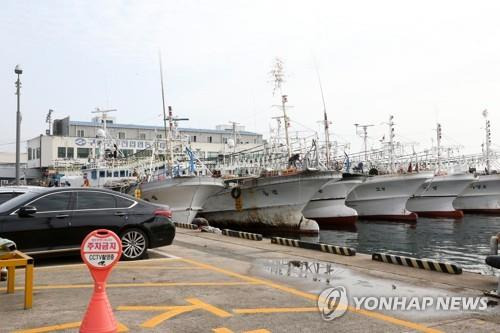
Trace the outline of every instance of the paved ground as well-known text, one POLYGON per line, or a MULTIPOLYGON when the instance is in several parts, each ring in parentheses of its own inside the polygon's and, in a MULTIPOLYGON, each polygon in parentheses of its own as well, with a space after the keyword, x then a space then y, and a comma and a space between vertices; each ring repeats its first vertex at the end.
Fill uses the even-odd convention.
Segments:
MULTIPOLYGON (((350 307, 345 315, 332 321, 323 321, 316 307, 317 296, 324 288, 340 285, 345 286, 351 296, 401 295, 412 296, 482 296, 482 290, 491 289, 495 286, 495 279, 474 274, 456 276, 373 262, 366 256, 346 257, 270 244, 268 240, 260 242, 179 229, 174 244, 151 253, 151 259, 135 262, 120 262, 112 273, 108 282, 108 295, 122 331, 139 332, 214 332, 218 333, 239 332, 328 332, 332 331, 355 332, 411 332, 415 331, 432 332, 446 331, 451 332, 491 332, 500 330, 500 307, 492 302, 486 311, 470 312, 422 312, 360 311, 350 307)), ((93 287, 87 268, 79 263, 78 257, 64 260, 39 260, 35 273, 34 307, 30 310, 23 310, 22 288, 14 294, 0 294, 0 332, 77 332, 93 287)), ((23 278, 21 270, 17 278, 20 286, 23 278)))

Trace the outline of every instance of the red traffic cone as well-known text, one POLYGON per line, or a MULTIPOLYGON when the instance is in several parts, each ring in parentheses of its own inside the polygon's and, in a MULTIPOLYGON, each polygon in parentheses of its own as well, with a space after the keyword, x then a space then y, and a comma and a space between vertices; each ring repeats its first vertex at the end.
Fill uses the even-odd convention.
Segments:
POLYGON ((113 311, 109 301, 103 284, 96 284, 94 292, 89 303, 88 308, 82 321, 80 328, 80 333, 113 333, 117 332, 118 325, 113 313, 113 311))
POLYGON ((122 245, 118 236, 111 231, 102 229, 91 232, 84 240, 81 247, 81 254, 83 261, 87 264, 94 281, 94 290, 85 315, 80 326, 80 333, 115 333, 118 329, 118 324, 114 317, 112 308, 108 299, 106 292, 106 281, 113 267, 120 258, 122 251, 122 245))

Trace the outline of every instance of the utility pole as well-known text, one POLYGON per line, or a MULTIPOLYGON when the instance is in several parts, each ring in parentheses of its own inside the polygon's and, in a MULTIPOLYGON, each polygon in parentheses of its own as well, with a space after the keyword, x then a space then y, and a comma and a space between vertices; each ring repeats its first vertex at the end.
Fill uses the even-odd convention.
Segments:
POLYGON ((16 162, 15 171, 16 185, 20 185, 20 139, 21 123, 20 100, 20 91, 21 85, 20 76, 23 72, 20 65, 16 65, 15 70, 15 74, 17 74, 17 81, 15 82, 16 86, 17 103, 16 124, 16 162))
POLYGON ((362 125, 355 123, 357 124, 354 124, 356 128, 356 134, 361 137, 363 138, 364 146, 364 156, 365 163, 368 162, 367 143, 368 133, 367 131, 368 127, 371 127, 375 125, 369 124, 362 125), (359 128, 362 128, 362 130, 360 133, 359 128))

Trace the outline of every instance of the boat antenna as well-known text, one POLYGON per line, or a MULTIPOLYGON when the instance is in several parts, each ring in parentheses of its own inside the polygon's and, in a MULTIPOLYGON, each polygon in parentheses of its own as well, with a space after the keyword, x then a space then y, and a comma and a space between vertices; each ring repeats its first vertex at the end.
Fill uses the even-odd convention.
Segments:
POLYGON ((162 102, 162 106, 164 125, 164 130, 167 147, 169 154, 168 164, 170 167, 173 162, 173 154, 171 144, 171 124, 170 126, 170 130, 168 133, 167 128, 167 120, 165 100, 164 85, 163 76, 162 59, 161 50, 159 50, 159 60, 160 72, 161 88, 162 102))
POLYGON ((326 154, 326 162, 327 168, 330 164, 330 142, 329 127, 330 123, 328 120, 327 112, 326 110, 326 106, 322 84, 318 68, 316 61, 314 61, 315 69, 320 89, 323 106, 324 120, 323 119, 325 136, 326 154))

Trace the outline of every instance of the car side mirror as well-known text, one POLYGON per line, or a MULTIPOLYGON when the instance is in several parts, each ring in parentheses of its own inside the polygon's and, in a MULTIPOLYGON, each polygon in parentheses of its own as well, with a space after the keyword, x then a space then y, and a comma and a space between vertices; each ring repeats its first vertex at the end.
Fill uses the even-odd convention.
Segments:
POLYGON ((18 216, 22 217, 26 217, 34 215, 37 211, 36 207, 32 206, 24 206, 20 208, 18 212, 18 216))

